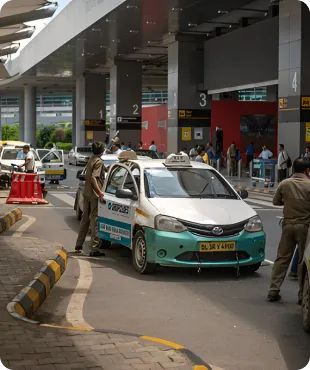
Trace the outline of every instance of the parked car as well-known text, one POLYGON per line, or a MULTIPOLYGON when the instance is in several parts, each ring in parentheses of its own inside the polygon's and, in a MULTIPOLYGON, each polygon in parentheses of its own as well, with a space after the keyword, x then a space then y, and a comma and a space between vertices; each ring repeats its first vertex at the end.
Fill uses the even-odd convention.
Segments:
MULTIPOLYGON (((76 176, 79 181, 78 188, 76 194, 74 209, 76 212, 76 219, 81 220, 83 212, 83 203, 84 201, 83 192, 85 184, 86 166, 84 169, 77 172, 77 176, 76 176)), ((119 162, 119 160, 118 155, 110 154, 105 154, 101 157, 104 161, 105 167, 109 167, 113 164, 119 162)), ((143 156, 139 157, 137 157, 141 160, 152 160, 150 159, 152 158, 143 156)))
POLYGON ((158 153, 154 151, 150 150, 146 150, 140 149, 139 150, 135 150, 136 154, 139 156, 150 157, 152 159, 160 159, 160 157, 158 153))
POLYGON ((86 165, 89 159, 92 155, 92 149, 90 146, 86 146, 84 147, 76 147, 72 149, 69 153, 68 158, 69 165, 73 164, 74 165, 76 166, 81 165, 86 165))

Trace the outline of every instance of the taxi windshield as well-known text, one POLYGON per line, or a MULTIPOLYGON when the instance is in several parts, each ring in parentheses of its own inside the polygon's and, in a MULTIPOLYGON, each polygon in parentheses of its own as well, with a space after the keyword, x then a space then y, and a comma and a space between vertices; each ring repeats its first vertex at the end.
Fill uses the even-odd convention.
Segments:
POLYGON ((229 185, 217 172, 208 169, 192 168, 186 168, 182 169, 174 168, 151 168, 145 170, 146 184, 146 190, 149 198, 209 198, 232 199, 238 199, 237 195, 229 185))
MULTIPOLYGON (((2 156, 2 160, 23 160, 26 158, 26 154, 25 153, 24 154, 22 149, 14 148, 10 149, 4 149, 3 152, 2 156)), ((34 156, 35 161, 39 161, 39 159, 35 152, 32 149, 31 151, 34 156)))

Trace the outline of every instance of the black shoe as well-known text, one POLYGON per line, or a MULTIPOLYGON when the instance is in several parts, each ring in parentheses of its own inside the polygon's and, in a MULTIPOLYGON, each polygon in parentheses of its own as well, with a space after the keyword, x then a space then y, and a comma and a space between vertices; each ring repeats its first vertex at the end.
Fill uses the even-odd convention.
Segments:
POLYGON ((78 246, 76 246, 75 249, 76 252, 81 252, 83 248, 84 247, 78 246))
POLYGON ((101 257, 105 256, 105 253, 100 251, 93 251, 95 252, 90 252, 89 255, 89 257, 101 257))
POLYGON ((267 298, 268 301, 271 302, 276 302, 281 300, 281 298, 282 298, 280 294, 273 295, 269 294, 267 298))

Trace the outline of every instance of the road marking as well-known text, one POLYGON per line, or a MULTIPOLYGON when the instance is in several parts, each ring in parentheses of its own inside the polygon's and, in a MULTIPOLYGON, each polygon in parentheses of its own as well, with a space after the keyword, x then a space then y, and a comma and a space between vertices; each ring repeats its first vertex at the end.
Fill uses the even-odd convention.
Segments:
POLYGON ((72 191, 68 191, 64 192, 60 191, 58 192, 49 192, 48 194, 53 196, 57 196, 59 194, 76 194, 76 192, 72 191))
POLYGON ((184 347, 176 343, 172 342, 159 338, 147 336, 142 336, 139 338, 146 340, 162 344, 166 345, 178 350, 183 349, 184 349, 184 347))
POLYGON ((51 194, 51 195, 68 204, 73 207, 74 207, 75 201, 76 200, 72 197, 68 195, 67 194, 67 193, 55 193, 51 194))
POLYGON ((274 265, 274 262, 270 260, 266 259, 263 261, 266 262, 271 265, 274 265))
POLYGON ((23 233, 33 224, 36 222, 36 218, 31 216, 28 216, 24 215, 23 217, 29 218, 28 219, 28 221, 27 221, 19 227, 18 228, 14 234, 13 233, 12 237, 22 237, 23 233))
POLYGON ((80 272, 77 285, 71 297, 67 310, 66 314, 66 318, 69 323, 75 327, 82 327, 86 328, 93 329, 91 326, 86 323, 83 317, 83 308, 86 297, 92 283, 93 277, 91 265, 87 260, 77 259, 79 264, 80 272))

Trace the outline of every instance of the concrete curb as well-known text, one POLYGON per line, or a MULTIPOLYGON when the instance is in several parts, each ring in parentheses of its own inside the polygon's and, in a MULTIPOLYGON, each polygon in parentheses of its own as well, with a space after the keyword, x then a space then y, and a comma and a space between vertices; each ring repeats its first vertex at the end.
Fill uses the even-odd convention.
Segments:
POLYGON ((16 223, 22 219, 22 211, 18 208, 16 208, 11 211, 0 217, 0 234, 8 230, 16 223))
POLYGON ((247 190, 249 192, 258 193, 262 193, 267 194, 274 195, 276 191, 276 189, 270 190, 266 188, 266 189, 255 188, 251 188, 244 186, 235 186, 233 187, 237 190, 247 190))
POLYGON ((58 281, 65 271, 68 263, 68 255, 65 249, 60 245, 58 245, 58 249, 53 257, 47 261, 46 261, 44 266, 31 282, 24 288, 21 291, 7 306, 7 310, 12 316, 28 323, 36 324, 40 324, 40 323, 31 319, 34 314, 45 300, 54 286, 58 281))

